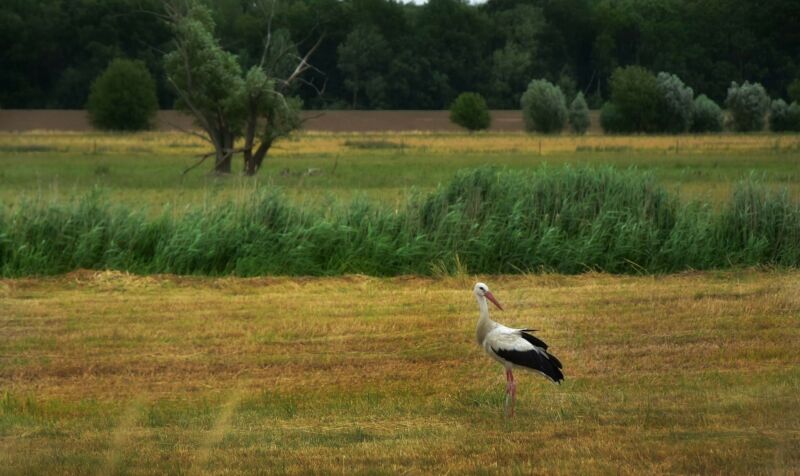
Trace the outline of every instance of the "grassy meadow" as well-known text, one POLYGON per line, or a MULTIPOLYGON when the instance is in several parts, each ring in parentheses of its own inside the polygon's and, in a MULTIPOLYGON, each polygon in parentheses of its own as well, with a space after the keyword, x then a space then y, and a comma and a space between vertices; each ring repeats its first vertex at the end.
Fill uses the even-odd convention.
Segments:
POLYGON ((800 469, 800 273, 743 270, 650 277, 583 275, 458 276, 438 279, 349 277, 320 279, 139 277, 115 272, 79 272, 56 278, 0 280, 0 357, 0 472, 7 474, 162 474, 325 473, 676 474, 796 474, 800 469), (511 325, 536 327, 565 366, 566 382, 557 387, 532 374, 519 374, 517 418, 503 418, 504 372, 473 342, 477 309, 470 288, 476 279, 485 279, 507 309, 493 316, 511 325))
MULTIPOLYGON (((99 186, 108 190, 114 200, 157 208, 167 203, 180 207, 192 203, 247 197, 255 186, 279 187, 300 202, 326 202, 333 198, 349 199, 361 195, 395 206, 405 201, 410 188, 427 191, 449 181, 457 170, 488 165, 518 169, 550 165, 609 165, 622 168, 633 167, 654 172, 662 184, 686 197, 718 202, 728 199, 732 184, 754 172, 766 183, 775 187, 788 187, 793 194, 800 192, 800 135, 751 134, 731 134, 688 136, 541 136, 522 134, 481 133, 473 134, 419 133, 357 134, 304 133, 276 145, 255 180, 236 176, 224 178, 209 176, 207 163, 183 175, 182 171, 196 163, 198 156, 208 151, 208 146, 193 136, 176 132, 124 134, 32 132, 24 133, 0 133, 0 201, 17 204, 21 196, 60 200, 99 186)), ((237 162, 233 170, 242 170, 237 162)))
POLYGON ((198 140, 178 133, 84 134, 35 132, 0 135, 0 261, 8 278, 0 278, 0 474, 800 474, 800 288, 798 224, 800 185, 800 135, 773 135, 540 137, 518 134, 302 134, 277 146, 257 178, 209 176, 207 163, 182 175, 207 148, 198 140), (470 290, 476 280, 486 281, 507 310, 492 315, 507 325, 535 328, 564 364, 566 381, 558 387, 533 374, 518 374, 516 419, 503 417, 504 373, 473 341, 478 310, 470 290), (532 262, 523 269, 512 266, 530 257, 523 244, 554 260, 570 258, 570 275, 552 273, 555 266, 532 262), (256 251, 231 261, 244 237, 256 251), (407 275, 376 278, 398 262, 407 275), (608 256, 625 269, 585 263, 608 256), (494 244, 501 252, 490 262, 477 260, 494 244), (736 185, 748 177, 758 185, 736 185))

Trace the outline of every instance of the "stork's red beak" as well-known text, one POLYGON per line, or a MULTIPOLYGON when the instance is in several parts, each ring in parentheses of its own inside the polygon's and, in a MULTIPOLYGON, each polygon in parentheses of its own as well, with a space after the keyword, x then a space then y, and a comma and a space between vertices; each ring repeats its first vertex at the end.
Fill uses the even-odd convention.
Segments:
POLYGON ((491 292, 487 291, 484 296, 495 305, 498 309, 503 310, 503 308, 500 304, 495 298, 491 292))

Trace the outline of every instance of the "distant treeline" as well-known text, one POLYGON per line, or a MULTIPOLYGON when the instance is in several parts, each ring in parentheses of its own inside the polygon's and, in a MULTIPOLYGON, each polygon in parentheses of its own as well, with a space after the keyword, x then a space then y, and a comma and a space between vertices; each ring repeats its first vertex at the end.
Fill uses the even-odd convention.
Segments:
POLYGON ((532 172, 513 172, 486 168, 462 172, 448 185, 426 195, 410 199, 406 206, 397 210, 360 200, 317 209, 294 205, 277 192, 264 192, 246 203, 227 203, 210 208, 200 206, 179 215, 165 209, 160 216, 111 205, 96 193, 75 202, 25 203, 11 211, 0 209, 0 276, 21 276, 63 273, 79 268, 120 270, 138 273, 166 273, 212 275, 336 275, 354 272, 375 275, 477 273, 513 273, 545 271, 577 273, 592 269, 616 273, 654 273, 754 265, 800 267, 800 204, 791 200, 787 193, 771 192, 750 181, 737 185, 729 201, 716 208, 703 203, 684 203, 655 182, 654 176, 633 170, 586 168, 542 168, 532 172))
MULTIPOLYGON (((773 98, 786 97, 788 85, 800 75, 800 2, 794 0, 749 1, 745 0, 493 0, 475 6, 458 0, 431 0, 422 6, 383 0, 280 0, 271 5, 251 0, 207 0, 215 15, 216 33, 225 49, 235 52, 245 68, 258 60, 271 15, 271 30, 287 29, 302 54, 323 38, 312 59, 315 68, 298 91, 307 108, 432 109, 446 108, 461 91, 481 92, 491 108, 519 108, 519 98, 532 78, 544 78, 560 86, 569 100, 577 90, 583 91, 591 107, 599 107, 609 95, 609 78, 616 67, 636 64, 655 72, 664 71, 677 75, 690 87, 721 104, 732 81, 759 81, 773 98)), ((84 108, 91 83, 115 57, 142 59, 156 78, 160 107, 171 108, 175 99, 164 78, 162 54, 170 49, 171 30, 159 16, 163 11, 163 0, 3 0, 0 4, 0 108, 84 108)))

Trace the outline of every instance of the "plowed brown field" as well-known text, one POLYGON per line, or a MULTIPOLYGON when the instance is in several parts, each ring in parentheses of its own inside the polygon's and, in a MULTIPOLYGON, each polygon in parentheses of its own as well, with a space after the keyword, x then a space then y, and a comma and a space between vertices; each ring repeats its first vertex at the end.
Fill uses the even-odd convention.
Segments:
MULTIPOLYGON (((448 111, 306 111, 305 129, 310 131, 343 132, 423 131, 432 132, 457 131, 462 130, 450 122, 448 111)), ((0 131, 56 130, 61 131, 88 131, 92 129, 85 111, 79 110, 0 110, 0 131)), ((506 132, 523 131, 522 113, 517 110, 493 110, 491 131, 506 132)), ((157 129, 162 130, 172 130, 178 128, 189 128, 193 124, 190 117, 175 111, 159 111, 157 118, 157 129)), ((597 114, 593 112, 589 134, 601 132, 597 114)))

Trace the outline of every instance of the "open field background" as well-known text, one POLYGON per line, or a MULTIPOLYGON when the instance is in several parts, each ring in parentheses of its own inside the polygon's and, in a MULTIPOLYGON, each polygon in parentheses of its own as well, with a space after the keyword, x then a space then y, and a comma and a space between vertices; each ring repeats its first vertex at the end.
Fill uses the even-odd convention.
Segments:
POLYGON ((379 279, 357 276, 323 279, 137 277, 119 273, 83 271, 56 278, 0 280, 0 473, 35 474, 290 473, 461 473, 640 474, 667 473, 796 474, 800 469, 800 273, 741 271, 649 277, 615 277, 602 274, 476 277, 379 279), (502 418, 503 372, 474 344, 475 304, 469 289, 479 277, 489 283, 508 311, 493 315, 511 325, 535 327, 565 365, 566 382, 558 387, 530 374, 520 375, 517 419, 502 418))
POLYGON ((347 200, 360 194, 394 206, 404 202, 411 187, 425 191, 449 181, 457 170, 487 165, 519 169, 566 164, 609 165, 621 168, 633 167, 654 172, 660 182, 688 199, 698 198, 717 203, 729 199, 732 184, 755 172, 762 182, 774 188, 786 187, 796 196, 800 188, 800 136, 794 135, 626 136, 540 136, 523 134, 405 133, 346 134, 304 133, 276 145, 255 180, 236 176, 223 178, 208 176, 206 163, 183 176, 181 172, 196 162, 196 157, 209 150, 201 140, 182 133, 103 134, 95 133, 30 132, 26 133, 0 133, 0 200, 10 205, 27 196, 59 200, 84 193, 97 186, 105 188, 113 200, 159 208, 166 203, 179 206, 222 198, 244 198, 256 184, 281 188, 301 201, 328 201, 331 197, 347 200))

